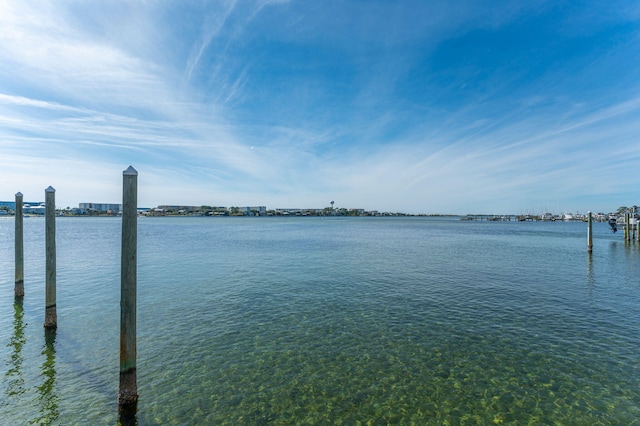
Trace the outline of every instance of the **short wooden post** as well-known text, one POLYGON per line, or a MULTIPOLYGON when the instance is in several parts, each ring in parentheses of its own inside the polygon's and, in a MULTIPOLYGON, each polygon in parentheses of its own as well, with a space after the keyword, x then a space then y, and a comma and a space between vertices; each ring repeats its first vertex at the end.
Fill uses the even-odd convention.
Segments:
POLYGON ((23 234, 23 194, 19 192, 15 194, 15 234, 14 232, 15 240, 15 297, 24 297, 24 257, 23 234))
POLYGON ((56 252, 55 229, 55 189, 50 186, 45 191, 45 231, 46 259, 46 305, 44 327, 49 328, 57 328, 56 295, 56 252))
POLYGON ((137 351, 136 342, 136 313, 137 255, 137 172, 132 166, 123 172, 123 197, 121 267, 121 305, 120 328, 120 367, 118 404, 121 415, 136 411, 138 398, 136 364, 137 351))
POLYGON ((627 215, 625 212, 624 217, 624 226, 623 237, 624 241, 627 241, 627 235, 628 231, 627 224, 627 215))
POLYGON ((588 233, 587 237, 588 243, 588 252, 591 253, 593 248, 592 233, 592 214, 590 210, 587 214, 588 214, 588 233))
POLYGON ((628 212, 626 212, 624 217, 625 223, 624 240, 627 242, 630 241, 630 216, 628 212))

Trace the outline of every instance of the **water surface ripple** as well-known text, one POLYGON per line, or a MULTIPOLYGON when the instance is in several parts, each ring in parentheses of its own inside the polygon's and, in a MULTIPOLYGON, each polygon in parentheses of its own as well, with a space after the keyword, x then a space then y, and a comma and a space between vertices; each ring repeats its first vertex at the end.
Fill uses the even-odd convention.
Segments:
MULTIPOLYGON (((138 423, 142 425, 245 424, 363 424, 560 424, 593 425, 640 424, 640 362, 638 358, 640 314, 640 250, 637 243, 625 244, 621 235, 609 234, 606 224, 594 224, 594 254, 587 255, 585 223, 500 223, 418 218, 140 218, 138 226, 138 383, 140 395, 138 423)), ((52 336, 44 332, 44 220, 25 218, 25 299, 13 299, 13 219, 0 220, 0 424, 114 424, 117 418, 120 252, 120 220, 104 218, 57 218, 58 274, 58 331, 52 336)))

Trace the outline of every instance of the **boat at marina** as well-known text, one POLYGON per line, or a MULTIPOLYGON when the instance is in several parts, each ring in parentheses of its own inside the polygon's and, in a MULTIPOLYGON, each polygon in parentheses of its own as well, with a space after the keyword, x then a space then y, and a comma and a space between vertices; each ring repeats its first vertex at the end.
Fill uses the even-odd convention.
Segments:
MULTIPOLYGON (((637 214, 632 214, 629 218, 629 224, 631 229, 636 229, 640 219, 637 214)), ((620 215, 616 217, 616 222, 617 226, 621 227, 624 229, 626 226, 626 222, 625 217, 624 215, 620 215)))
POLYGON ((546 213, 542 213, 544 214, 540 215, 540 220, 545 221, 555 221, 555 218, 553 214, 548 212, 546 213))

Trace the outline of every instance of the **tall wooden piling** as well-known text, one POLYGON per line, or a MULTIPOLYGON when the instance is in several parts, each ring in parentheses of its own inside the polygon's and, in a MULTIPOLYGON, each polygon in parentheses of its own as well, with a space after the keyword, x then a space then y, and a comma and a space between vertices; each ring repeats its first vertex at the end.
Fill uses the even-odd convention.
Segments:
POLYGON ((15 230, 14 234, 15 240, 15 297, 24 297, 24 257, 23 234, 23 194, 19 192, 15 194, 15 230))
POLYGON ((50 186, 45 191, 45 234, 46 256, 46 303, 44 327, 49 328, 57 328, 56 295, 56 266, 55 213, 55 189, 50 186))
POLYGON ((136 339, 137 248, 137 172, 132 166, 123 172, 123 204, 122 227, 121 270, 121 306, 120 329, 120 369, 118 403, 120 414, 135 413, 138 399, 137 384, 136 361, 137 354, 136 339))
POLYGON ((592 214, 590 210, 587 214, 588 216, 588 227, 587 231, 588 248, 588 252, 591 253, 593 248, 592 231, 592 214))

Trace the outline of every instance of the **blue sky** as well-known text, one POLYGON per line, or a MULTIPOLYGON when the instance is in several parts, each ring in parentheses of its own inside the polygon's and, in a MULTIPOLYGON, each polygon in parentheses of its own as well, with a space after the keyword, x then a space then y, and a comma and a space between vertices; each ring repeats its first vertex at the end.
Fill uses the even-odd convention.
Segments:
POLYGON ((323 208, 334 200, 335 206, 416 213, 519 213, 611 211, 622 205, 640 204, 640 3, 633 1, 376 1, 304 1, 80 1, 30 2, 0 1, 0 199, 11 200, 19 190, 27 200, 43 200, 45 187, 54 186, 58 207, 75 206, 80 202, 121 202, 122 171, 132 164, 139 172, 139 206, 165 204, 323 208))

